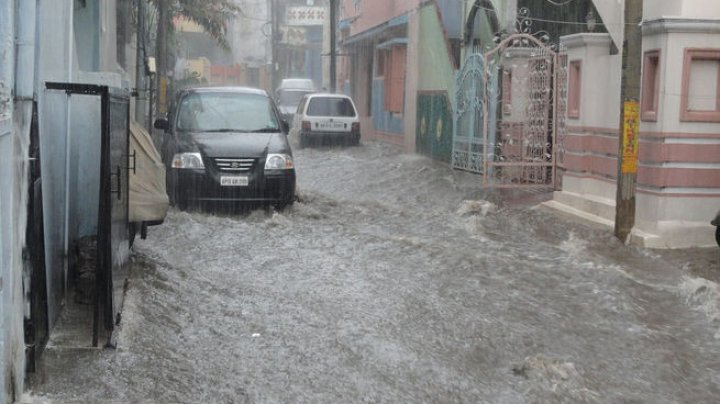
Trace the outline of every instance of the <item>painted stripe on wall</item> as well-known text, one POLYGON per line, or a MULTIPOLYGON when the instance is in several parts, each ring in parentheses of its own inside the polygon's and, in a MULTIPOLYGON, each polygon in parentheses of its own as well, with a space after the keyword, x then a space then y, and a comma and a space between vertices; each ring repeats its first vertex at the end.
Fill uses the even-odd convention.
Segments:
POLYGON ((646 163, 680 162, 697 163, 720 163, 720 144, 713 145, 697 144, 671 144, 652 142, 641 142, 639 149, 641 162, 646 163))
POLYGON ((606 155, 617 156, 618 148, 618 138, 616 137, 592 134, 573 134, 566 135, 564 142, 565 150, 579 152, 589 152, 606 155))
POLYGON ((581 173, 588 173, 605 177, 615 178, 617 173, 617 160, 615 157, 611 157, 587 154, 580 154, 566 153, 563 159, 563 168, 570 172, 581 173))
POLYGON ((653 167, 646 167, 640 166, 638 172, 638 185, 643 185, 653 187, 668 187, 691 188, 720 188, 720 169, 703 169, 681 168, 653 167))

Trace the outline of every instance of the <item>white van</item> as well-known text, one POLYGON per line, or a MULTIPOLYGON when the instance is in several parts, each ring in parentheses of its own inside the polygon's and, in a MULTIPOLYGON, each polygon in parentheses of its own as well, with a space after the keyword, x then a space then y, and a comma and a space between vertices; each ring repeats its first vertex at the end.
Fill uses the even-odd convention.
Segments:
POLYGON ((290 134, 298 137, 300 148, 308 146, 311 142, 328 140, 334 143, 340 141, 352 145, 358 145, 361 137, 359 117, 355 105, 350 97, 340 94, 319 93, 307 95, 300 102, 297 112, 294 117, 290 134))

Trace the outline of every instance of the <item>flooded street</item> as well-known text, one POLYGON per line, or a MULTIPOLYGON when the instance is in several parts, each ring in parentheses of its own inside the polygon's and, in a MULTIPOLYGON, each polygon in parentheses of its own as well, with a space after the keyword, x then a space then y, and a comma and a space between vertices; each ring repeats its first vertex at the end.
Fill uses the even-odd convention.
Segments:
POLYGON ((136 241, 132 271, 116 350, 46 349, 43 367, 29 385, 35 401, 220 403, 339 402, 638 403, 716 402, 720 396, 720 254, 717 250, 655 251, 621 245, 608 229, 575 222, 527 202, 544 195, 481 189, 479 176, 449 170, 448 165, 373 142, 360 147, 335 149, 307 149, 295 151, 300 201, 281 213, 262 209, 243 215, 229 216, 171 211, 164 225, 150 229, 149 239, 136 241))

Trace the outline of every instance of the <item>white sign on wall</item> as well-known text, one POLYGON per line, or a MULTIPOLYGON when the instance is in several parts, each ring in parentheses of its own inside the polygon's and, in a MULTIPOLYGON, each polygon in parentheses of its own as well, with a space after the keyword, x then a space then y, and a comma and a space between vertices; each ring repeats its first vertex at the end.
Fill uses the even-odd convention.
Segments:
POLYGON ((327 9, 324 7, 289 7, 287 10, 286 19, 288 25, 300 26, 317 25, 322 25, 326 19, 327 13, 327 9))
POLYGON ((285 44, 297 46, 306 44, 306 29, 303 27, 292 27, 284 26, 280 28, 282 35, 281 42, 285 44))

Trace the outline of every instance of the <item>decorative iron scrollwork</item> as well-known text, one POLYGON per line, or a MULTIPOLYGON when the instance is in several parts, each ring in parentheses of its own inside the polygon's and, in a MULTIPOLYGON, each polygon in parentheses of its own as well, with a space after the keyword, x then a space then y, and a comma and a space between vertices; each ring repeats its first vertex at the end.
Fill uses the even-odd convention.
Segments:
MULTIPOLYGON (((525 34, 533 36, 545 46, 547 46, 554 50, 557 50, 557 45, 550 42, 551 38, 549 33, 545 30, 533 31, 533 27, 532 27, 534 19, 530 16, 530 11, 527 7, 523 7, 518 10, 516 19, 514 32, 502 31, 496 33, 493 39, 494 44, 498 44, 514 34, 525 34)), ((534 46, 526 39, 519 39, 511 43, 512 47, 529 47, 534 46)))

